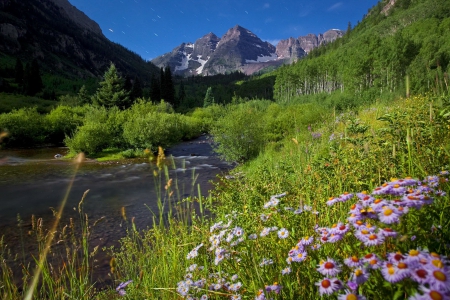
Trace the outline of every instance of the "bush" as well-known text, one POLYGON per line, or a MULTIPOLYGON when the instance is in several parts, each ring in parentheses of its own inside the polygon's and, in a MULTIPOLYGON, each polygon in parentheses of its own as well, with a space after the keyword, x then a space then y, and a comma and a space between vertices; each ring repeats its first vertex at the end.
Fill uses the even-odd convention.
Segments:
POLYGON ((84 117, 88 109, 88 106, 81 107, 79 106, 72 107, 70 106, 60 105, 54 109, 47 115, 45 117, 47 124, 48 135, 46 141, 50 143, 62 143, 66 136, 70 136, 73 135, 77 127, 83 124, 84 117))
POLYGON ((172 114, 153 112, 144 116, 130 117, 123 127, 123 138, 128 144, 135 148, 147 148, 156 151, 158 146, 167 147, 181 140, 183 136, 184 125, 181 116, 177 114, 172 114))
POLYGON ((264 126, 264 112, 255 108, 250 104, 246 104, 229 107, 229 112, 224 116, 219 119, 212 126, 211 132, 217 145, 215 150, 225 159, 229 161, 235 161, 242 162, 256 157, 262 149, 266 140, 264 126))
POLYGON ((5 131, 9 134, 4 140, 3 145, 7 147, 30 147, 42 144, 46 141, 47 131, 46 121, 44 117, 38 113, 37 108, 33 108, 23 108, 18 110, 14 110, 9 113, 0 115, 0 131, 5 131))
POLYGON ((71 152, 84 152, 87 154, 95 154, 108 147, 113 146, 113 135, 114 131, 111 127, 111 122, 109 122, 109 117, 108 110, 103 107, 90 107, 85 117, 84 123, 80 128, 79 126, 73 137, 67 137, 65 140, 65 144, 70 148, 71 152))

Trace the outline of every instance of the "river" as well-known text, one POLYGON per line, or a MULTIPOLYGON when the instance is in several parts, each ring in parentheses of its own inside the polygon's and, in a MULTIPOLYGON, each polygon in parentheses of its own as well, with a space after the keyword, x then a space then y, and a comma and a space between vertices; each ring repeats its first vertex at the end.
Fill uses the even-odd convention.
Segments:
MULTIPOLYGON (((92 223, 100 218, 105 217, 93 230, 92 243, 100 247, 117 245, 117 241, 126 234, 125 222, 121 213, 124 207, 128 221, 134 217, 135 223, 139 229, 151 228, 153 212, 158 213, 154 171, 157 167, 148 160, 143 158, 112 162, 99 162, 89 159, 82 163, 75 175, 75 164, 70 160, 54 158, 56 154, 67 154, 68 148, 43 148, 36 149, 0 150, 0 232, 13 253, 20 253, 24 244, 28 250, 33 248, 33 240, 28 240, 27 233, 31 228, 31 217, 42 218, 45 224, 50 224, 55 220, 51 208, 58 209, 70 183, 74 179, 61 220, 61 224, 68 224, 69 218, 79 220, 78 205, 84 192, 89 190, 84 202, 84 211, 92 223), (22 221, 22 225, 18 227, 18 215, 22 221)), ((212 186, 209 180, 214 180, 217 174, 222 174, 231 169, 232 165, 221 160, 212 150, 210 136, 204 135, 192 141, 182 143, 167 150, 165 155, 173 162, 169 168, 169 176, 177 184, 178 194, 183 198, 197 195, 199 183, 203 196, 207 195, 212 186)), ((102 281, 107 271, 108 257, 100 257, 98 272, 96 280, 102 281)))

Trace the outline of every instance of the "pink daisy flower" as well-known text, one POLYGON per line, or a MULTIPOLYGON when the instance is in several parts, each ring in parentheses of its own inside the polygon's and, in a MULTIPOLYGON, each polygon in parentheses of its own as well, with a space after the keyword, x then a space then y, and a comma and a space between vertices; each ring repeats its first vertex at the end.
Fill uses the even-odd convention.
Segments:
POLYGON ((341 272, 340 266, 336 261, 330 258, 329 258, 325 261, 320 262, 319 267, 317 270, 319 272, 323 275, 328 276, 334 276, 341 272))

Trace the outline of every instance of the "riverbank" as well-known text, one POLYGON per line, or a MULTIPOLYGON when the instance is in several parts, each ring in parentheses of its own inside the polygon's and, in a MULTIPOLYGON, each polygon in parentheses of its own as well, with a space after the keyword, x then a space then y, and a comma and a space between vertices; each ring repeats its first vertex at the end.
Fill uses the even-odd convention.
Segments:
MULTIPOLYGON (((2 200, 0 204, 0 227, 5 243, 12 253, 22 253, 22 249, 26 249, 26 262, 33 262, 30 254, 37 255, 37 245, 36 236, 29 233, 33 230, 32 217, 36 220, 41 219, 44 225, 43 230, 47 229, 55 220, 51 209, 59 206, 70 183, 74 179, 61 220, 61 228, 70 223, 70 219, 77 220, 75 224, 79 224, 80 216, 77 209, 83 193, 89 190, 84 201, 83 211, 92 223, 98 220, 102 220, 92 228, 89 241, 91 252, 94 247, 100 249, 119 246, 119 239, 126 236, 132 218, 137 230, 151 228, 153 213, 158 214, 157 190, 162 187, 157 187, 153 173, 157 167, 146 158, 124 159, 106 162, 100 162, 94 159, 89 159, 82 163, 77 174, 73 174, 74 167, 71 160, 55 158, 55 154, 63 154, 68 148, 40 148, 36 149, 4 150, 0 151, 3 163, 0 167, 0 188, 2 192, 2 200), (128 217, 124 220, 123 212, 128 217)), ((226 173, 234 166, 221 160, 213 151, 211 136, 203 135, 195 139, 180 143, 166 150, 166 156, 171 162, 168 169, 170 178, 176 180, 181 198, 197 196, 199 189, 205 198, 213 187, 211 181, 216 180, 217 176, 226 173)), ((98 288, 111 285, 110 270, 110 257, 106 252, 98 251, 92 279, 98 288)), ((16 274, 20 274, 20 267, 13 268, 16 274)), ((174 203, 182 199, 174 199, 174 203)))

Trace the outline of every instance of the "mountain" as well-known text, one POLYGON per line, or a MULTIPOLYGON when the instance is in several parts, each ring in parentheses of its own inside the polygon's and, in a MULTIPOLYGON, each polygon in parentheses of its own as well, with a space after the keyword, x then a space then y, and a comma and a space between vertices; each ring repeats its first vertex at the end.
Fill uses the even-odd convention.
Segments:
POLYGON ((313 49, 319 46, 323 45, 343 36, 344 32, 337 29, 333 29, 317 36, 314 34, 281 40, 276 47, 269 43, 263 41, 250 31, 238 25, 230 29, 220 39, 213 33, 209 33, 199 39, 194 43, 183 43, 170 52, 156 58, 151 61, 159 67, 170 66, 175 74, 185 76, 196 75, 200 74, 205 75, 223 74, 235 71, 240 71, 247 74, 251 74, 269 66, 279 66, 285 63, 289 63, 303 57, 313 49))
POLYGON ((25 63, 37 58, 41 69, 42 73, 57 75, 73 79, 99 77, 103 74, 112 61, 121 73, 140 77, 141 82, 149 82, 152 74, 158 74, 158 68, 151 63, 144 61, 140 56, 118 44, 109 41, 103 34, 98 24, 89 18, 66 0, 0 0, 0 54, 11 60, 14 67, 15 58, 19 58, 25 63))

